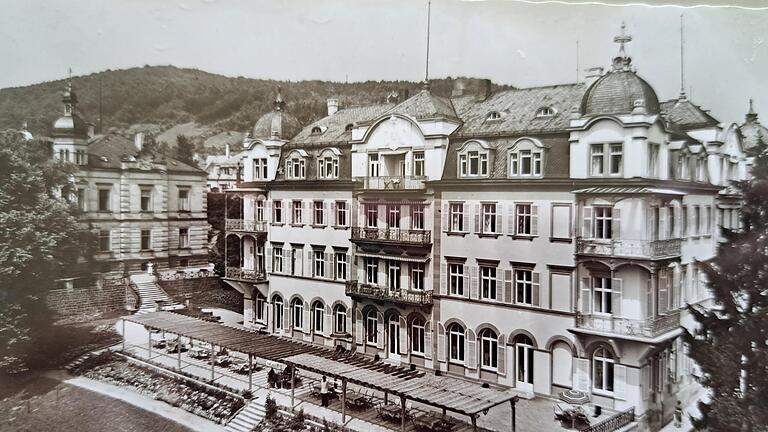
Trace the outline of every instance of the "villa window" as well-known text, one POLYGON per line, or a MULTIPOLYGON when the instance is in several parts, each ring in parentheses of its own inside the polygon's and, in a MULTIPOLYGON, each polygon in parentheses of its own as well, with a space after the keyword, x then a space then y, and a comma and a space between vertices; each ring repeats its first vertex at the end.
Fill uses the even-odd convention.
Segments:
POLYGON ((99 251, 104 252, 109 252, 111 249, 111 245, 110 230, 100 230, 98 236, 99 247, 99 251))
POLYGON ((619 143, 611 144, 593 144, 590 146, 591 176, 602 176, 607 173, 610 175, 621 175, 623 171, 623 146, 619 143))
POLYGON ((291 323, 294 328, 303 328, 303 318, 304 306, 303 301, 299 298, 294 298, 291 302, 291 323))
POLYGON ((343 334, 347 332, 347 309, 343 304, 339 304, 334 307, 334 332, 339 334, 343 334))
POLYGON ((84 212, 87 210, 87 206, 86 201, 87 203, 86 194, 86 190, 82 188, 78 188, 76 197, 77 201, 77 205, 78 209, 82 212, 84 212))
POLYGON ((655 178, 659 176, 659 159, 660 145, 656 143, 648 143, 648 177, 655 178))
POLYGON ((283 247, 275 247, 273 250, 273 271, 276 273, 283 273, 283 247))
POLYGON ((178 211, 186 212, 190 211, 190 206, 189 189, 178 189, 178 211))
POLYGON ((326 277, 325 272, 325 265, 326 267, 325 259, 325 255, 324 251, 320 250, 314 250, 313 253, 313 258, 314 264, 313 262, 314 277, 322 278, 326 277))
POLYGON ((345 252, 335 252, 335 259, 336 273, 335 278, 338 280, 346 280, 347 271, 348 265, 347 260, 347 256, 345 252))
POLYGON ((273 223, 278 224, 282 224, 283 222, 283 211, 282 202, 281 200, 277 200, 272 202, 273 210, 273 223))
POLYGON ((369 167, 368 174, 371 177, 378 177, 380 172, 379 158, 379 154, 370 154, 368 159, 369 163, 369 167))
POLYGON ((345 201, 337 201, 335 205, 336 205, 336 209, 335 216, 336 214, 336 219, 335 223, 337 227, 343 227, 348 226, 348 220, 347 213, 348 215, 347 202, 345 201))
POLYGON ((464 266, 461 264, 450 263, 449 266, 449 290, 451 295, 464 296, 464 266))
POLYGON ((254 180, 267 181, 268 177, 267 158, 257 158, 253 160, 253 174, 254 180))
POLYGON ((143 250, 147 250, 151 249, 151 230, 141 230, 140 237, 140 249, 143 250))
POLYGON ((488 176, 488 152, 469 151, 460 155, 459 159, 460 171, 460 175, 463 177, 488 176))
POLYGON ((366 277, 367 284, 372 285, 378 285, 378 259, 370 257, 364 257, 366 277))
POLYGON ((447 332, 449 336, 449 360, 457 362, 463 362, 465 358, 465 331, 463 327, 456 323, 449 325, 447 332))
POLYGON ((265 201, 261 200, 255 202, 256 208, 256 220, 261 222, 265 220, 264 210, 265 208, 265 201))
POLYGON ((490 234, 499 233, 501 228, 497 222, 500 222, 500 218, 497 218, 497 203, 483 203, 481 206, 481 232, 485 234, 490 234))
POLYGON ((497 300, 497 291, 496 280, 497 271, 496 267, 486 266, 480 266, 481 288, 481 298, 485 300, 497 300))
POLYGON ((411 206, 411 229, 416 230, 424 230, 425 224, 425 214, 424 216, 425 206, 423 205, 415 204, 411 206))
POLYGON ((411 289, 416 290, 424 290, 425 270, 425 263, 420 263, 414 262, 410 264, 411 266, 411 289))
POLYGON ((190 247, 189 246, 189 228, 180 228, 179 231, 179 248, 181 249, 190 247))
POLYGON ((111 210, 110 189, 104 188, 100 188, 98 191, 98 208, 100 212, 107 212, 111 210))
POLYGON ((600 239, 610 239, 613 237, 612 228, 612 207, 599 206, 593 208, 594 218, 594 234, 593 238, 600 239))
POLYGON ((388 287, 391 290, 400 290, 401 286, 401 266, 399 261, 387 260, 386 263, 387 263, 388 287))
POLYGON ((366 341, 370 344, 376 344, 378 339, 378 319, 376 310, 370 308, 367 313, 365 318, 366 326, 366 341))
POLYGON ((556 110, 554 108, 550 107, 540 107, 536 112, 535 116, 538 117, 551 117, 555 115, 556 114, 556 110))
POLYGON ((302 224, 302 205, 303 205, 302 201, 297 200, 292 202, 293 208, 293 218, 292 223, 295 224, 302 224))
POLYGON ((287 179, 305 179, 305 159, 297 155, 290 158, 286 160, 286 166, 285 170, 287 179))
POLYGON ((595 313, 612 314, 612 280, 608 277, 592 277, 593 295, 593 309, 595 313))
POLYGON ((142 188, 140 191, 140 208, 142 212, 152 212, 152 190, 148 188, 142 188))
POLYGON ((278 295, 275 295, 272 302, 274 311, 273 318, 274 316, 273 327, 276 331, 277 330, 283 329, 284 321, 284 305, 282 297, 278 295))
POLYGON ((400 205, 387 205, 387 227, 391 229, 400 229, 400 205))
POLYGON ((413 152, 413 175, 417 177, 425 176, 424 153, 425 152, 413 152))
POLYGON ((610 162, 610 169, 609 173, 612 175, 618 175, 622 173, 623 161, 623 148, 622 144, 610 144, 609 148, 610 150, 609 160, 610 162))
POLYGON ((256 293, 254 312, 255 320, 258 321, 263 322, 265 318, 265 313, 266 299, 262 294, 256 293))
POLYGON ((485 329, 480 332, 479 339, 480 339, 481 357, 481 364, 483 368, 497 369, 498 365, 498 336, 492 329, 485 329))
POLYGON ((604 392, 613 392, 614 388, 614 364, 615 362, 612 355, 607 349, 600 347, 594 351, 592 360, 593 366, 593 389, 604 392))
POLYGON ((324 201, 313 201, 313 225, 325 225, 325 220, 324 201))
POLYGON ((509 169, 510 176, 540 176, 542 172, 542 151, 538 150, 522 149, 517 151, 509 153, 510 166, 509 169))
POLYGON ((492 111, 487 115, 486 119, 489 121, 500 120, 502 117, 501 113, 500 113, 497 111, 492 111))
POLYGON ((515 278, 516 294, 515 299, 516 303, 531 305, 533 304, 533 284, 532 271, 528 270, 515 270, 515 278))
MULTIPOLYGON (((322 179, 337 179, 339 176, 339 160, 337 156, 322 156, 318 161, 318 177, 322 179)), ((331 151, 327 151, 323 153, 330 152, 331 151)))
POLYGON ((378 222, 378 204, 365 204, 366 216, 366 228, 377 228, 378 222))
POLYGON ((533 235, 532 224, 532 204, 515 204, 515 214, 516 226, 515 233, 516 235, 525 236, 533 235))
POLYGON ((423 318, 415 317, 411 323, 411 352, 414 354, 424 354, 425 342, 425 322, 423 318))
POLYGON ((325 309, 323 303, 320 301, 315 301, 312 306, 312 327, 315 333, 322 333, 324 330, 324 321, 325 309))
POLYGON ((449 211, 450 225, 450 232, 465 232, 464 215, 464 203, 450 203, 449 211))

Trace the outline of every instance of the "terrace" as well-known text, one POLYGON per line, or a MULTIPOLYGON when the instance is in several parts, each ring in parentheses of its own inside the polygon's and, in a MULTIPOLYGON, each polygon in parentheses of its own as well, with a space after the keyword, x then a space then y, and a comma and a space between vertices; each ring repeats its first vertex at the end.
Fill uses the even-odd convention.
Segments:
POLYGON ((661 259, 679 257, 681 254, 682 239, 648 240, 618 239, 593 239, 577 238, 576 247, 576 253, 583 255, 630 258, 649 259, 661 259))
POLYGON ((351 235, 352 241, 376 242, 405 244, 410 244, 422 246, 431 244, 431 232, 423 230, 412 230, 392 228, 381 228, 353 227, 351 235))
POLYGON ((400 289, 390 289, 386 287, 375 286, 375 285, 364 284, 354 281, 347 281, 345 287, 345 293, 349 296, 354 297, 358 297, 376 300, 386 300, 409 305, 423 306, 432 305, 433 301, 432 295, 432 291, 400 289))

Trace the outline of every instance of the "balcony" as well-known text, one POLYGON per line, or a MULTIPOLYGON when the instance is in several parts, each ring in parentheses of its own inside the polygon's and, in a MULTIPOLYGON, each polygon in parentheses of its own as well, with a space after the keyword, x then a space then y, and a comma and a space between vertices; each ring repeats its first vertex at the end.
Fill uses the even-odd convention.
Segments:
POLYGON ((421 176, 381 176, 377 177, 364 177, 363 179, 364 189, 373 190, 396 190, 400 191, 407 190, 413 190, 417 191, 426 189, 425 181, 427 177, 421 176))
POLYGON ((431 244, 431 232, 422 230, 386 229, 357 227, 353 227, 351 237, 352 241, 382 242, 387 243, 395 243, 424 246, 431 244))
POLYGON ((235 280, 247 282, 262 282, 266 280, 266 274, 262 271, 255 270, 236 267, 227 267, 225 273, 225 278, 235 280))
POLYGON ((591 239, 577 238, 576 247, 576 253, 586 255, 613 257, 638 258, 643 259, 658 259, 679 257, 681 254, 682 239, 650 240, 612 239, 591 239))
POLYGON ((578 314, 576 318, 576 327, 581 329, 607 333, 613 335, 633 336, 637 337, 654 338, 674 330, 680 327, 680 310, 669 311, 663 315, 652 318, 641 320, 598 315, 586 315, 578 314))
POLYGON ((431 306, 433 302, 432 295, 432 291, 424 291, 400 289, 400 290, 366 284, 362 284, 357 281, 347 281, 345 288, 346 295, 353 297, 360 297, 369 299, 390 301, 408 305, 425 306, 431 306))
POLYGON ((225 231, 237 231, 250 232, 265 233, 267 229, 267 223, 264 221, 260 221, 237 219, 226 219, 225 224, 225 231))

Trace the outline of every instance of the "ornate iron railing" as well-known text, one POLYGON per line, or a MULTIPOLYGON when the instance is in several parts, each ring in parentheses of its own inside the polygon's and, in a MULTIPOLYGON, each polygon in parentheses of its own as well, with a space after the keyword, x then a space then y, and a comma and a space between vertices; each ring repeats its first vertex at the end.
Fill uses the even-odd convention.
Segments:
POLYGON ((244 281, 252 282, 256 282, 266 280, 266 274, 262 271, 248 269, 236 267, 227 267, 225 272, 226 278, 244 281))
POLYGON ((635 414, 634 407, 616 414, 606 419, 580 430, 580 432, 613 432, 626 426, 635 421, 635 414))
POLYGON ((382 229, 374 228, 352 227, 352 240, 365 240, 389 242, 406 243, 419 244, 424 245, 431 244, 431 232, 422 230, 388 229, 386 228, 382 229))
POLYGON ((162 281, 182 280, 187 279, 194 279, 205 278, 214 276, 213 272, 206 269, 199 269, 187 271, 183 270, 164 272, 158 272, 158 279, 162 281))
POLYGON ((377 177, 364 177, 364 189, 383 190, 421 190, 426 188, 425 181, 426 178, 422 176, 381 176, 377 177))
POLYGON ((245 220, 241 219, 226 219, 225 224, 225 231, 234 231, 257 232, 266 232, 267 228, 267 224, 266 221, 245 220))
POLYGON ((606 332, 616 334, 632 336, 655 337, 673 330, 680 327, 680 310, 673 310, 657 317, 643 320, 622 318, 617 317, 583 314, 577 314, 576 321, 576 326, 579 328, 606 332))
POLYGON ((682 239, 651 240, 615 239, 586 239, 579 237, 576 243, 576 253, 581 254, 607 256, 649 258, 660 258, 675 257, 681 254, 682 239))
POLYGON ((380 300, 386 300, 417 305, 432 305, 433 301, 432 295, 432 291, 427 291, 400 289, 394 289, 366 284, 362 284, 357 281, 347 281, 345 287, 345 291, 347 295, 353 296, 357 295, 362 297, 380 300))

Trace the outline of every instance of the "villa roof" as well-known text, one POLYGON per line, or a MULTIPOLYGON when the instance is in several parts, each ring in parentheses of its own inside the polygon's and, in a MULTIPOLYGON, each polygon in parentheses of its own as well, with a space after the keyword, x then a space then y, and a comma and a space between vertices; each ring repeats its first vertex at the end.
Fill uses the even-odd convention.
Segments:
MULTIPOLYGON (((122 161, 132 158, 141 161, 146 159, 137 157, 138 151, 133 141, 120 135, 113 133, 96 136, 89 141, 88 146, 88 165, 97 168, 101 168, 122 169, 122 161)), ((153 160, 147 159, 146 162, 167 163, 167 170, 187 172, 198 174, 205 174, 202 170, 169 157, 163 157, 165 158, 153 160)))

